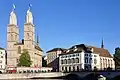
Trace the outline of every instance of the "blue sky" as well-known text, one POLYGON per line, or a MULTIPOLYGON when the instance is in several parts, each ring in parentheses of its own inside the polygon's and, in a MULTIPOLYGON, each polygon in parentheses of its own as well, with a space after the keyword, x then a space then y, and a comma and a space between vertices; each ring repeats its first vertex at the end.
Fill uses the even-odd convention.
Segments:
POLYGON ((9 15, 12 9, 12 4, 16 4, 16 8, 15 10, 18 20, 18 25, 20 29, 20 39, 24 38, 23 37, 23 27, 24 25, 26 12, 30 3, 32 4, 32 10, 34 18, 34 22, 36 30, 37 31, 35 32, 39 34, 39 40, 41 48, 46 52, 46 51, 56 47, 70 48, 69 47, 75 44, 79 44, 83 43, 88 45, 92 45, 98 47, 100 47, 102 37, 104 38, 104 42, 105 48, 106 48, 112 53, 114 53, 114 49, 119 46, 120 46, 120 0, 1 0, 0 5, 0 46, 6 48, 6 35, 7 27, 9 20, 9 15))

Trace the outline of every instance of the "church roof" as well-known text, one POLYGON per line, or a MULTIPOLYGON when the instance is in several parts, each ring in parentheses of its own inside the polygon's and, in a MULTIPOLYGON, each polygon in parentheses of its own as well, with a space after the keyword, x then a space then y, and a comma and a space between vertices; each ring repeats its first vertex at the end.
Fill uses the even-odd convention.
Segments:
POLYGON ((89 48, 93 48, 93 53, 96 53, 103 57, 111 57, 112 59, 112 57, 108 50, 103 48, 99 48, 92 46, 88 46, 89 48))
POLYGON ((71 53, 75 53, 82 52, 84 50, 86 52, 91 53, 91 51, 83 44, 78 44, 80 45, 75 45, 68 49, 66 53, 69 53, 67 54, 71 53), (68 50, 69 50, 69 51, 68 52, 68 50))
POLYGON ((38 51, 43 51, 39 46, 35 45, 35 49, 40 50, 38 51))
MULTIPOLYGON (((108 57, 112 58, 112 57, 108 50, 103 48, 98 48, 93 46, 89 46, 82 44, 78 44, 80 45, 75 45, 68 49, 67 49, 65 53, 62 53, 64 54, 68 53, 66 54, 77 53, 84 51, 88 53, 95 53, 98 54, 103 57, 108 57), (91 48, 93 48, 93 52, 92 52, 91 48)), ((62 55, 63 54, 61 54, 61 55, 62 55)))

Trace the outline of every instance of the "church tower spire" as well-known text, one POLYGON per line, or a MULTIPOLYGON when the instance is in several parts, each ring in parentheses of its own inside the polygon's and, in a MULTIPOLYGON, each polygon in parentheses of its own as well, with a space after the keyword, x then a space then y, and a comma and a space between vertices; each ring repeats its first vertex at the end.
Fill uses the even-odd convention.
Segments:
POLYGON ((27 11, 26 19, 26 23, 30 23, 33 24, 33 16, 31 10, 32 5, 30 4, 29 3, 29 7, 27 11))
POLYGON ((103 39, 102 37, 101 48, 104 48, 104 44, 103 39))
POLYGON ((15 12, 15 5, 13 3, 13 8, 11 14, 10 12, 10 17, 9 24, 12 24, 17 25, 17 18, 15 12))
POLYGON ((39 46, 39 38, 37 34, 37 38, 36 45, 39 46))
POLYGON ((15 6, 13 3, 12 11, 11 11, 9 19, 9 23, 7 27, 7 54, 8 52, 7 58, 8 56, 7 61, 7 65, 17 66, 16 65, 17 59, 16 61, 17 57, 17 53, 15 53, 14 43, 15 44, 19 42, 19 30, 17 24, 17 18, 15 12, 15 6))
POLYGON ((35 30, 33 22, 33 16, 31 10, 32 5, 30 3, 26 14, 26 20, 24 26, 24 43, 26 47, 24 48, 29 49, 30 49, 34 47, 35 41, 35 30))

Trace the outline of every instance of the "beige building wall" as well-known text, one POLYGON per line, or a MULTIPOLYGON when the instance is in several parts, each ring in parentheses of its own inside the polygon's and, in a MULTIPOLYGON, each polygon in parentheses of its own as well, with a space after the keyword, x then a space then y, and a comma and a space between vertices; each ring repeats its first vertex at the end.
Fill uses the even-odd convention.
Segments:
POLYGON ((38 43, 35 43, 35 30, 34 32, 35 28, 33 22, 33 17, 31 12, 30 9, 27 11, 26 20, 26 21, 24 25, 24 40, 20 42, 19 39, 19 30, 17 26, 17 18, 15 13, 14 10, 12 11, 10 15, 10 19, 9 24, 7 28, 7 64, 8 62, 7 66, 10 67, 16 67, 19 61, 19 58, 21 54, 23 51, 23 49, 27 49, 30 55, 32 61, 32 65, 30 66, 34 66, 41 67, 42 65, 42 58, 43 52, 41 48, 39 47, 38 43))

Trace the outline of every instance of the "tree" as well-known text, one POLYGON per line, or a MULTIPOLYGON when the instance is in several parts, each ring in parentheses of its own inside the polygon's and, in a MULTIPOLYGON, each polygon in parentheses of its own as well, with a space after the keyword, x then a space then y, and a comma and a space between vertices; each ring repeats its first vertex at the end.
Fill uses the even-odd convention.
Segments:
POLYGON ((120 68, 120 48, 118 46, 116 49, 115 47, 115 52, 114 57, 115 65, 116 69, 120 68))
POLYGON ((32 63, 30 56, 27 50, 25 49, 24 48, 23 52, 20 57, 19 60, 18 66, 21 66, 30 67, 30 66, 32 63))

